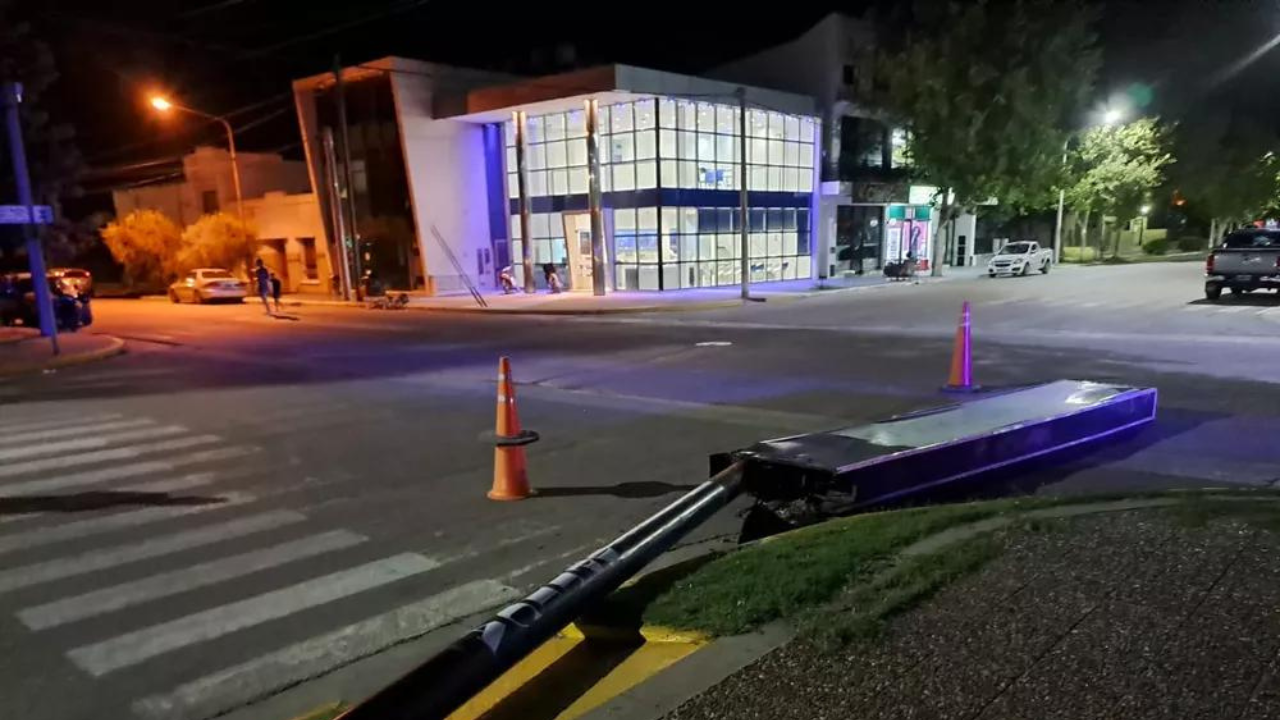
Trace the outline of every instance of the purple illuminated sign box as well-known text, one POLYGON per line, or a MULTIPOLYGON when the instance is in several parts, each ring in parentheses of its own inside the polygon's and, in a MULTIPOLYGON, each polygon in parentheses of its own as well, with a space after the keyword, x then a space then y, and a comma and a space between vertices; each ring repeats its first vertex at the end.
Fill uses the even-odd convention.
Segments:
POLYGON ((822 508, 820 514, 836 514, 900 499, 950 483, 1007 468, 1073 448, 1102 443, 1122 433, 1136 430, 1155 420, 1157 390, 1081 381, 1061 380, 889 419, 868 425, 765 441, 739 451, 711 456, 713 473, 739 458, 747 461, 744 490, 775 509, 799 502, 822 508))

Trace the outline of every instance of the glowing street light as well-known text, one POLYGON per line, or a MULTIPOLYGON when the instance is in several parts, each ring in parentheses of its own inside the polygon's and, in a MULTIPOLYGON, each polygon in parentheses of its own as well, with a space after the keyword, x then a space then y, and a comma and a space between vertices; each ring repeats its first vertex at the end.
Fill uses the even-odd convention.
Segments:
POLYGON ((149 98, 149 104, 156 110, 163 113, 172 110, 176 110, 215 121, 221 124, 226 132, 232 171, 233 184, 236 200, 238 217, 243 221, 243 211, 242 196, 236 149, 232 127, 224 117, 214 115, 174 103, 162 95, 154 95, 149 98))
POLYGON ((1150 205, 1145 204, 1140 207, 1139 213, 1144 217, 1148 215, 1150 211, 1150 205))
MULTIPOLYGON (((1060 188, 1054 232, 1053 249, 1054 263, 1061 260, 1061 236, 1065 204, 1065 188, 1060 188)), ((1109 107, 1102 112, 1099 119, 1101 127, 1111 127, 1124 120, 1126 113, 1123 107, 1109 107)), ((1068 148, 1070 140, 1079 130, 1072 133, 1063 141, 1062 165, 1065 169, 1068 159, 1068 148)), ((1089 129, 1087 127, 1080 130, 1089 129)))

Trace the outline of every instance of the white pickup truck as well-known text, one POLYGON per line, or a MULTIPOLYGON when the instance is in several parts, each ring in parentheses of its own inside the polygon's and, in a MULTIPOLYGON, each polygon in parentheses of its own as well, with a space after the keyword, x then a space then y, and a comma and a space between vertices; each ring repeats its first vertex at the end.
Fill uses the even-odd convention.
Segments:
POLYGON ((1207 300, 1214 301, 1219 299, 1224 288, 1235 294, 1243 294, 1258 289, 1280 290, 1280 230, 1248 228, 1231 232, 1219 246, 1215 247, 1207 259, 1204 291, 1207 300))
POLYGON ((1000 274, 1028 275, 1033 269, 1048 274, 1052 261, 1052 250, 1042 249, 1037 242, 1031 241, 1006 242, 991 259, 987 267, 987 274, 993 278, 1000 274))

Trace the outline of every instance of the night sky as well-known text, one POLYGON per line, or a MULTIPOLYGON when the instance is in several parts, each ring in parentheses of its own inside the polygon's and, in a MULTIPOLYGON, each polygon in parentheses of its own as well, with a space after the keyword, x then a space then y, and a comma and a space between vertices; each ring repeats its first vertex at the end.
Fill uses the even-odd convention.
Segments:
MULTIPOLYGON (((81 0, 19 1, 54 49, 62 76, 48 104, 55 120, 72 122, 91 166, 102 168, 175 158, 198 142, 222 142, 216 129, 189 117, 157 118, 143 103, 149 88, 165 88, 188 105, 216 113, 230 113, 243 150, 279 150, 298 157, 296 120, 292 111, 289 80, 329 70, 336 53, 348 64, 393 54, 455 64, 528 73, 551 72, 555 46, 571 42, 579 65, 616 61, 691 73, 792 37, 832 10, 863 12, 880 0, 824 2, 790 0, 757 17, 742 3, 698 3, 658 0, 624 3, 531 2, 503 9, 491 3, 408 0, 368 0, 360 3, 283 0, 138 0, 109 3, 81 0), (741 14, 735 23, 725 19, 729 12, 741 14)), ((1272 51, 1240 73, 1224 77, 1226 67, 1280 33, 1280 3, 1273 0, 1169 0, 1165 2, 1111 1, 1100 24, 1106 65, 1099 93, 1100 103, 1139 82, 1152 90, 1149 111, 1173 118, 1210 104, 1274 122, 1280 115, 1276 78, 1280 78, 1280 50, 1272 51)), ((112 179, 99 174, 88 187, 104 188, 112 179)))

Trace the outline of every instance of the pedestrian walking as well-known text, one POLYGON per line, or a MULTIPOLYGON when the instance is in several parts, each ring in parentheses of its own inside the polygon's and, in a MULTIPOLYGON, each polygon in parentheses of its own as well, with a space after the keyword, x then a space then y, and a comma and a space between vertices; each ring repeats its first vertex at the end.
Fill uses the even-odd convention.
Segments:
POLYGON ((271 289, 271 293, 276 311, 279 312, 281 309, 281 305, 282 283, 279 277, 275 273, 271 273, 270 279, 271 289))
POLYGON ((268 298, 271 288, 271 274, 265 266, 262 259, 258 258, 256 261, 255 278, 257 291, 267 314, 271 314, 271 309, 268 298))

